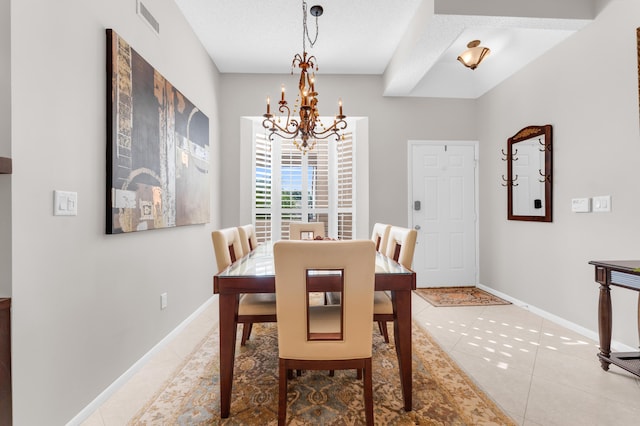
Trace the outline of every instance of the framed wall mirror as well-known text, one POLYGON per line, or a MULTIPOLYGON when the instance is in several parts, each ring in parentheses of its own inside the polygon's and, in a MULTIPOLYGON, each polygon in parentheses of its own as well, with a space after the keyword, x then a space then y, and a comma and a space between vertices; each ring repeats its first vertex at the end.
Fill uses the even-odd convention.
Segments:
POLYGON ((552 222, 552 125, 543 126, 529 126, 522 129, 512 137, 508 139, 506 158, 507 164, 507 175, 506 184, 508 191, 508 220, 552 222))

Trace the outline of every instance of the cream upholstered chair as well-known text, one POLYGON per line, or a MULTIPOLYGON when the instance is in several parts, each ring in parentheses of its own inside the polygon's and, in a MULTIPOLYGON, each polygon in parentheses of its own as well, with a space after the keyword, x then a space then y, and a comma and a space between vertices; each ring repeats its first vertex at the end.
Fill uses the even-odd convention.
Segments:
POLYGON ((225 269, 239 258, 243 257, 244 253, 237 228, 228 228, 224 229, 213 231, 211 235, 218 269, 219 272, 225 269))
POLYGON ((248 253, 256 248, 258 244, 256 236, 254 227, 251 223, 247 225, 239 226, 238 230, 244 254, 248 254, 248 253))
MULTIPOLYGON (((396 261, 408 269, 411 269, 413 260, 417 236, 417 231, 414 229, 392 226, 389 231, 386 250, 384 254, 388 257, 396 261)), ((386 323, 393 320, 393 307, 391 298, 386 292, 376 291, 374 298, 374 319, 378 324, 381 334, 384 336, 385 342, 389 342, 388 332, 386 323)))
POLYGON ((389 224, 375 223, 372 230, 372 234, 371 238, 376 244, 376 250, 384 254, 386 253, 386 250, 389 234, 391 227, 389 224))
MULTIPOLYGON (((262 293, 247 293, 240 296, 238 311, 238 322, 243 324, 243 332, 241 340, 241 345, 245 345, 251 334, 252 326, 253 322, 276 322, 276 316, 275 295, 262 293)), ((243 250, 239 232, 236 227, 212 231, 212 240, 218 268, 219 272, 225 269, 245 254, 243 250)))
MULTIPOLYGON (((391 227, 389 224, 375 223, 372 230, 371 240, 376 244, 376 250, 386 255, 386 248, 389 234, 391 227)), ((334 304, 339 303, 339 294, 332 292, 326 294, 326 304, 334 304)), ((381 332, 382 334, 382 328, 380 328, 381 332)))
POLYGON ((364 380, 365 417, 368 425, 373 424, 373 398, 371 365, 372 349, 371 319, 373 314, 373 299, 375 275, 375 244, 368 240, 334 241, 283 241, 274 243, 275 281, 278 319, 279 381, 278 424, 285 425, 287 404, 287 382, 289 371, 294 369, 313 370, 356 369, 363 373, 364 380), (339 305, 326 305, 308 306, 308 292, 328 290, 341 291, 343 304, 339 305), (340 284, 336 286, 335 278, 325 280, 307 271, 329 270, 339 277, 340 284))
POLYGON ((292 240, 314 239, 317 237, 325 238, 324 223, 322 222, 291 222, 289 226, 289 239, 292 240))

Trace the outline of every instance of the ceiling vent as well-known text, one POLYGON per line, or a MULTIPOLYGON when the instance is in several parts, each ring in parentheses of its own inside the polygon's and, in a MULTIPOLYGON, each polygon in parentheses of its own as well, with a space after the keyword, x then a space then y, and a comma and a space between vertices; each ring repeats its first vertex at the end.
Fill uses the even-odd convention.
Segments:
POLYGON ((158 22, 151 13, 148 9, 142 2, 141 0, 136 0, 136 5, 137 13, 151 28, 158 36, 159 34, 160 27, 158 22))

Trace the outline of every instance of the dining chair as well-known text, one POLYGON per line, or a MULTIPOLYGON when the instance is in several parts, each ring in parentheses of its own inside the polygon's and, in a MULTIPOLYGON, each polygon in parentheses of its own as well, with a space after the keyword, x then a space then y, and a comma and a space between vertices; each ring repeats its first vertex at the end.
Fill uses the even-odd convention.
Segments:
POLYGON ((376 250, 384 254, 386 253, 386 248, 390 230, 392 225, 380 223, 375 223, 372 230, 372 234, 371 238, 376 244, 376 250))
POLYGON ((253 224, 246 224, 248 225, 238 226, 238 230, 244 254, 248 254, 249 252, 254 250, 258 246, 257 238, 255 234, 255 230, 253 224))
MULTIPOLYGON (((413 229, 394 226, 390 226, 385 255, 401 264, 407 269, 411 269, 412 265, 417 237, 417 231, 413 229)), ((374 297, 374 321, 378 323, 379 329, 384 338, 385 342, 389 343, 387 322, 393 321, 393 306, 391 298, 387 292, 380 291, 376 291, 374 297)))
POLYGON ((275 288, 277 301, 279 366, 278 425, 284 425, 286 420, 288 379, 292 370, 321 370, 356 369, 363 375, 365 416, 367 425, 373 425, 372 347, 371 318, 373 314, 373 299, 375 276, 375 244, 369 240, 329 241, 316 242, 283 240, 274 243, 275 288), (340 305, 309 305, 309 293, 316 291, 339 291, 342 296, 340 305))
POLYGON ((318 237, 325 238, 325 224, 322 222, 291 222, 289 226, 289 240, 312 240, 318 237))
MULTIPOLYGON (((376 245, 376 250, 382 254, 386 254, 386 248, 391 225, 387 224, 379 223, 375 223, 372 229, 371 239, 376 245)), ((328 293, 326 296, 326 300, 327 304, 332 304, 339 303, 339 295, 335 293, 328 293)), ((382 327, 381 332, 382 334, 382 327)))
MULTIPOLYGON (((250 336, 254 322, 276 322, 276 316, 275 295, 267 293, 245 293, 240 296, 238 307, 238 323, 243 323, 243 329, 241 341, 243 347, 250 336)), ((239 230, 235 227, 213 231, 211 235, 218 269, 220 273, 245 254, 243 250, 239 230)))

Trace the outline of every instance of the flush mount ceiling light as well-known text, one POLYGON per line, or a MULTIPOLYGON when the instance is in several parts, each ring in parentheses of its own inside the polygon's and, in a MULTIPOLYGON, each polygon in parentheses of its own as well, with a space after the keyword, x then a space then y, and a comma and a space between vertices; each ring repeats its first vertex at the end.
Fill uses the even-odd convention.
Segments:
POLYGON ((473 70, 474 70, 490 52, 490 49, 486 47, 480 46, 480 40, 473 40, 467 44, 467 49, 461 54, 457 58, 463 65, 473 70))
POLYGON ((338 100, 338 113, 335 117, 332 125, 325 127, 320 120, 320 115, 317 108, 318 96, 315 86, 315 73, 318 69, 315 56, 308 56, 306 49, 306 39, 313 46, 317 40, 318 34, 318 17, 322 15, 323 8, 317 5, 312 7, 309 12, 316 18, 316 32, 314 40, 310 38, 307 26, 307 2, 303 0, 302 4, 303 14, 303 40, 302 55, 296 54, 292 62, 292 74, 296 65, 300 70, 297 99, 292 112, 285 98, 285 89, 283 84, 278 110, 283 116, 278 116, 271 113, 269 97, 267 99, 266 114, 264 114, 263 127, 269 131, 269 140, 273 140, 275 134, 283 139, 292 140, 295 146, 304 154, 312 149, 318 140, 327 138, 333 135, 337 141, 341 138, 341 133, 347 126, 342 110, 342 101, 338 100))

